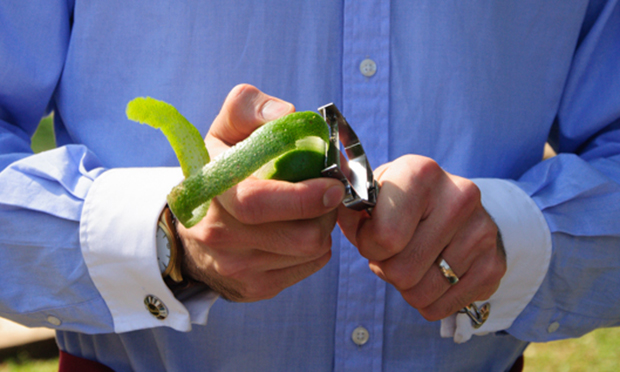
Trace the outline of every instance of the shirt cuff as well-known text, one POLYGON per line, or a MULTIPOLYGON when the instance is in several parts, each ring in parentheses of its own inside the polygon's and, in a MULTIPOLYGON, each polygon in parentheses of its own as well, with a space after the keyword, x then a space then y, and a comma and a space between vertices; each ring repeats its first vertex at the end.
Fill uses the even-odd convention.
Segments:
POLYGON ((479 306, 487 302, 491 305, 489 319, 478 329, 473 328, 471 322, 466 314, 458 313, 441 321, 441 337, 453 337, 456 343, 466 342, 474 335, 482 335, 507 329, 531 300, 541 284, 548 270, 552 249, 551 234, 543 214, 531 198, 522 190, 511 182, 498 179, 474 179, 473 181, 481 191, 483 206, 495 221, 501 233, 507 258, 507 270, 497 291, 486 301, 475 302, 479 306))
POLYGON ((88 193, 83 206, 80 228, 80 242, 83 256, 92 279, 108 307, 114 321, 114 331, 118 333, 153 327, 167 326, 179 331, 190 331, 192 322, 205 324, 209 309, 217 297, 213 292, 203 291, 187 299, 186 306, 176 298, 163 281, 157 262, 155 237, 159 216, 166 203, 166 196, 183 178, 180 168, 117 168, 106 171, 95 180, 88 193), (157 297, 169 313, 164 319, 158 319, 149 312, 144 302, 148 295, 157 297))

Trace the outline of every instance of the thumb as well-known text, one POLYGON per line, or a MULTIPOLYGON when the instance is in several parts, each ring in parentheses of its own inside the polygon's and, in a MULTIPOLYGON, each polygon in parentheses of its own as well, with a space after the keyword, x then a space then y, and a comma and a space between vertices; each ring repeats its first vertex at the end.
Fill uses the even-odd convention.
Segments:
POLYGON ((295 111, 295 107, 291 104, 274 97, 267 95, 255 87, 247 84, 242 84, 234 87, 228 95, 224 103, 220 112, 212 124, 207 137, 208 141, 214 140, 221 142, 227 146, 231 146, 241 141, 247 137, 256 129, 265 123, 279 118, 295 111))

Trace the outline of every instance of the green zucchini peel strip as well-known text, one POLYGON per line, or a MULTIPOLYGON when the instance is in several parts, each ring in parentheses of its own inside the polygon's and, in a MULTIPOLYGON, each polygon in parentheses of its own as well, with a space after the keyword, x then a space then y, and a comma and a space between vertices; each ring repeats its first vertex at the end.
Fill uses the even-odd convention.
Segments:
POLYGON ((149 97, 137 97, 128 103, 126 110, 126 114, 129 119, 161 130, 166 137, 174 151, 178 159, 185 178, 197 172, 206 164, 211 161, 203 139, 199 131, 173 106, 165 102, 149 97))
MULTIPOLYGON (((167 197, 169 207, 178 220, 187 228, 194 226, 206 215, 210 202, 213 198, 247 178, 269 162, 280 157, 285 160, 297 158, 293 156, 281 156, 296 150, 300 144, 300 151, 307 151, 307 141, 300 141, 309 137, 316 137, 324 142, 323 155, 329 142, 329 129, 323 118, 316 113, 310 111, 293 113, 265 124, 254 131, 249 137, 235 145, 211 161, 202 138, 196 128, 170 105, 147 97, 134 99, 127 105, 127 115, 129 119, 141 122, 162 130, 176 153, 186 178, 183 182, 173 188, 167 197)), ((320 153, 321 148, 315 144, 311 150, 320 153)), ((300 177, 290 177, 297 182, 300 177)))

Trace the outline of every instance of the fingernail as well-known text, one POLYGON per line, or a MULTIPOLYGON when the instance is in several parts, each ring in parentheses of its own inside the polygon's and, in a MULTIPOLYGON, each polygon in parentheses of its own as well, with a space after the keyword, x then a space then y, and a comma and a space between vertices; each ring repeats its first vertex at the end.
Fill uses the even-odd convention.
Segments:
POLYGON ((324 193, 323 200, 324 206, 327 208, 333 208, 339 205, 342 201, 344 197, 344 186, 332 186, 324 193))
POLYGON ((269 121, 277 119, 288 113, 292 110, 292 104, 280 101, 269 100, 263 107, 262 110, 262 115, 265 120, 269 121))

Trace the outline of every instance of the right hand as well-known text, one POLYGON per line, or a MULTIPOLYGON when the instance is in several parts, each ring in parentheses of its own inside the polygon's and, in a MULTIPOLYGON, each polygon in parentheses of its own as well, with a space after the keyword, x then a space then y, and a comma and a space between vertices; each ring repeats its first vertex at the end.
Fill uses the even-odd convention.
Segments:
MULTIPOLYGON (((340 181, 328 178, 319 178, 296 183, 271 180, 262 180, 250 177, 212 200, 208 213, 203 220, 189 230, 178 224, 178 232, 184 247, 183 274, 207 285, 228 300, 240 302, 249 302, 272 298, 284 289, 315 273, 327 263, 331 256, 331 233, 335 226, 337 218, 337 209, 344 196, 344 187, 340 181)), ((244 139, 262 124, 295 111, 293 105, 267 95, 250 85, 239 85, 230 92, 219 114, 214 121, 205 140, 212 158, 244 139)))

